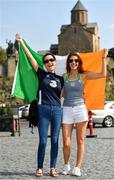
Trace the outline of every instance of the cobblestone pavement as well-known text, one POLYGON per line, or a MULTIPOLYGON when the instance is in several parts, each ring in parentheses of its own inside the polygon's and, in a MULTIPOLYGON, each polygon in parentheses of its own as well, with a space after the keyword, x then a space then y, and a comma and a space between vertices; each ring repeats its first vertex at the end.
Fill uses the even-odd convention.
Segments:
MULTIPOLYGON (((0 132, 0 179, 19 179, 23 180, 34 179, 38 179, 35 175, 36 166, 37 144, 37 128, 34 128, 34 134, 31 133, 31 128, 28 127, 28 122, 26 122, 22 121, 21 134, 19 137, 17 132, 15 137, 11 137, 9 132, 0 132)), ((99 128, 94 128, 94 134, 97 135, 97 138, 86 138, 85 142, 86 146, 85 151, 85 156, 84 161, 82 167, 82 176, 79 178, 70 175, 70 174, 66 176, 61 175, 57 178, 55 179, 95 179, 99 180, 100 179, 104 180, 105 179, 109 180, 110 179, 114 179, 114 127, 110 128, 106 128, 98 127, 99 128)), ((49 159, 50 143, 50 139, 48 139, 48 142, 46 152, 44 167, 44 176, 39 179, 49 179, 47 180, 53 179, 53 178, 49 176, 49 159)), ((59 146, 59 154, 57 163, 57 167, 59 174, 61 171, 61 169, 63 165, 62 142, 62 137, 60 133, 59 146)), ((71 164, 72 168, 75 164, 76 148, 75 132, 74 128, 73 135, 72 147, 71 158, 71 164)), ((89 129, 87 129, 87 135, 89 135, 89 129)))

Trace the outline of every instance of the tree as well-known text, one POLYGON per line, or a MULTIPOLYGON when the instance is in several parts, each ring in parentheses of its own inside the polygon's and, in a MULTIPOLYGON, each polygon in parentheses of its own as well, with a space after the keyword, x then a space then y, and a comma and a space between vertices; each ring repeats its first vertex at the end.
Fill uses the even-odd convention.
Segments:
POLYGON ((4 64, 6 62, 7 58, 6 51, 2 48, 0 46, 0 64, 4 64))

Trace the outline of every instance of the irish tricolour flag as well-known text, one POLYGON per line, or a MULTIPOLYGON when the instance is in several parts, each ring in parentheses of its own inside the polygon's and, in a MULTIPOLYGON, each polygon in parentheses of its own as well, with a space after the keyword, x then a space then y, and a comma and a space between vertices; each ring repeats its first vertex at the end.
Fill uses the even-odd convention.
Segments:
MULTIPOLYGON (((29 60, 20 45, 19 52, 19 61, 16 69, 14 81, 12 91, 12 96, 22 99, 29 103, 31 103, 36 97, 39 84, 38 78, 35 71, 32 66, 29 60)), ((84 97, 86 105, 88 109, 88 110, 95 109, 103 109, 104 105, 105 95, 105 86, 106 78, 104 77, 105 78, 101 78, 94 80, 86 80, 86 82, 84 82, 84 97)), ((82 53, 80 53, 81 58, 83 62, 83 67, 84 71, 99 72, 101 72, 102 68, 102 63, 103 59, 102 58, 104 55, 104 49, 96 52, 82 53)), ((56 56, 57 62, 57 66, 56 73, 62 75, 65 71, 65 66, 67 55, 65 56, 56 56)), ((29 47, 29 45, 24 41, 27 47, 39 65, 39 67, 43 69, 43 65, 42 58, 43 60, 43 55, 37 53, 29 47)))

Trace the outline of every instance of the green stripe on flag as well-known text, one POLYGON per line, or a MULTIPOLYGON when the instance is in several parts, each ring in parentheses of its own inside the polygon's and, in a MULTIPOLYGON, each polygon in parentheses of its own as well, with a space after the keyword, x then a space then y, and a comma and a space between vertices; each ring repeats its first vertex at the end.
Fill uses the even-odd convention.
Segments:
MULTIPOLYGON (((36 99, 37 92, 39 85, 39 83, 37 75, 30 62, 23 49, 20 44, 19 53, 19 60, 18 65, 16 69, 15 76, 13 84, 12 92, 12 96, 25 100, 27 103, 31 103, 34 99, 36 99)), ((38 54, 29 47, 25 40, 24 39, 25 44, 39 65, 40 68, 43 69, 43 63, 42 61, 43 55, 38 54)))

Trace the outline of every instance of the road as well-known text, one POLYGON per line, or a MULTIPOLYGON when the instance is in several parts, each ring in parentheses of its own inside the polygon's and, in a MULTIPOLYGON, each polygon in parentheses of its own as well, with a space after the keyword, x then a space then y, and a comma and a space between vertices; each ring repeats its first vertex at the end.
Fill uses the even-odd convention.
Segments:
MULTIPOLYGON (((37 128, 34 128, 34 134, 31 133, 31 128, 28 127, 28 122, 22 121, 21 134, 19 137, 17 132, 15 137, 11 137, 9 132, 0 132, 0 179, 19 179, 23 180, 34 179, 39 179, 35 177, 36 164, 37 148, 38 141, 37 132, 37 128)), ((85 143, 85 155, 82 167, 82 176, 79 178, 70 175, 64 176, 60 174, 58 178, 56 179, 94 179, 98 180, 100 179, 104 180, 105 179, 109 180, 110 179, 114 179, 114 127, 110 128, 106 128, 98 127, 94 129, 94 134, 98 136, 95 138, 86 138, 85 143)), ((50 139, 48 139, 48 141, 44 165, 44 175, 41 179, 48 179, 48 180, 52 179, 49 175, 49 159, 50 143, 50 139)), ((61 171, 61 169, 63 165, 62 142, 62 136, 60 132, 59 147, 59 154, 57 163, 57 167, 59 174, 61 171)), ((72 168, 75 164, 76 148, 75 129, 74 128, 72 139, 73 138, 72 144, 71 159, 71 166, 72 168)), ((87 135, 89 135, 89 129, 87 129, 87 135)))

